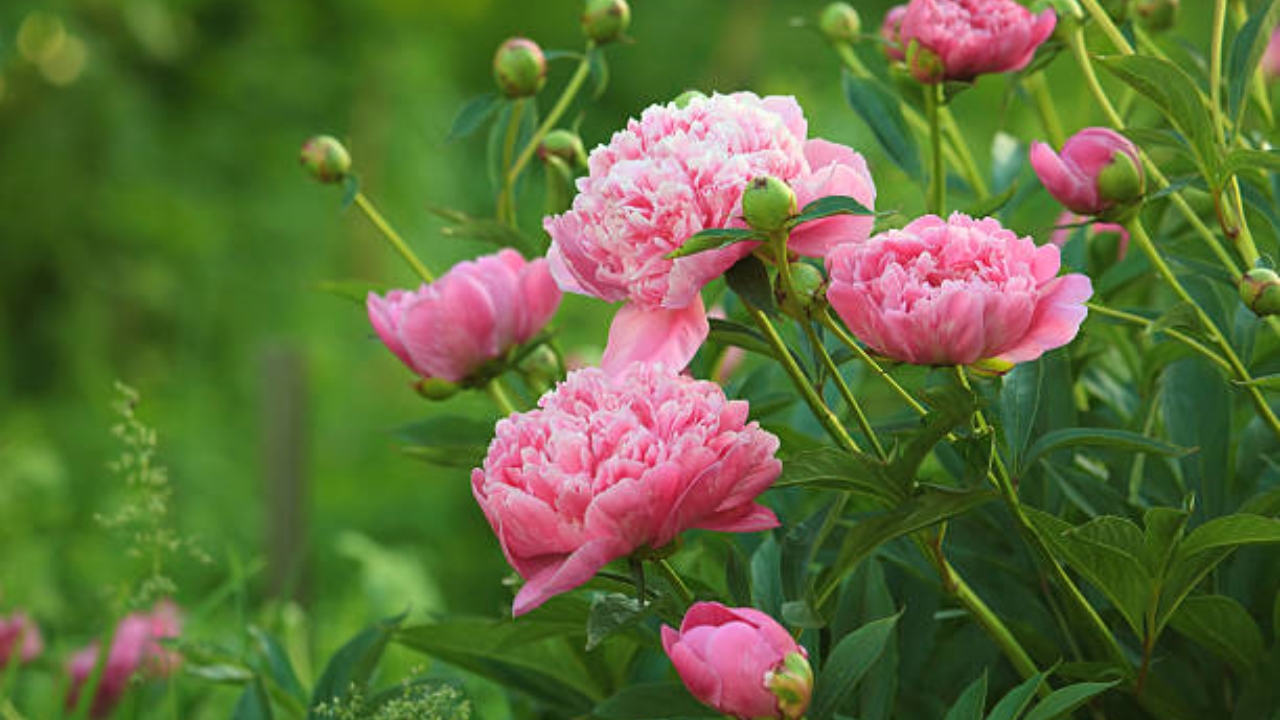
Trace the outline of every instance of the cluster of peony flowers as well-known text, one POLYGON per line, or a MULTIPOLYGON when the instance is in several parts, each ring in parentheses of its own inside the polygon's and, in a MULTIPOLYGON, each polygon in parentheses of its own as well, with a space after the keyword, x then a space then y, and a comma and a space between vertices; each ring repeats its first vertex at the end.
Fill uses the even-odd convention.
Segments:
MULTIPOLYGON (((178 669, 181 659, 175 650, 162 646, 161 641, 178 637, 181 631, 181 617, 176 605, 169 601, 161 601, 150 612, 129 614, 120 621, 113 634, 96 691, 90 706, 90 716, 96 718, 107 717, 120 701, 133 677, 140 674, 146 677, 167 677, 178 669)), ((71 685, 67 700, 67 707, 76 707, 81 693, 99 660, 100 647, 96 642, 75 653, 67 664, 71 685)))
POLYGON ((465 382, 489 363, 536 336, 556 312, 562 295, 550 276, 545 258, 527 262, 517 252, 506 248, 498 253, 458 264, 440 278, 413 291, 394 290, 381 297, 371 292, 367 299, 368 317, 380 339, 401 361, 424 379, 433 378, 452 383, 465 382))
POLYGON ((6 617, 0 617, 0 670, 4 669, 11 660, 20 663, 29 663, 41 654, 44 648, 44 641, 38 626, 25 612, 17 611, 6 617))
POLYGON ((747 420, 748 403, 728 400, 719 385, 681 375, 660 365, 634 363, 615 376, 594 368, 576 371, 539 401, 539 408, 501 420, 482 467, 472 471, 472 492, 497 536, 508 561, 526 581, 514 600, 513 613, 518 616, 544 603, 548 598, 583 584, 608 563, 642 549, 657 549, 672 543, 681 532, 694 528, 730 532, 752 532, 778 526, 774 512, 754 501, 779 476, 778 439, 747 420))
MULTIPOLYGON (((735 93, 651 107, 589 156, 589 175, 577 182, 579 191, 569 212, 544 220, 553 244, 548 256, 553 276, 564 290, 625 304, 614 318, 603 360, 604 370, 617 373, 633 361, 656 362, 683 369, 707 335, 709 326, 699 290, 753 250, 753 243, 741 243, 676 259, 666 257, 689 237, 706 228, 741 227, 741 197, 750 179, 767 174, 790 184, 800 205, 827 195, 850 195, 869 208, 874 205, 875 189, 863 157, 845 146, 807 137, 807 123, 794 98, 735 93)), ((837 216, 797 229, 787 247, 802 256, 823 257, 835 243, 865 240, 873 225, 870 217, 837 216)))

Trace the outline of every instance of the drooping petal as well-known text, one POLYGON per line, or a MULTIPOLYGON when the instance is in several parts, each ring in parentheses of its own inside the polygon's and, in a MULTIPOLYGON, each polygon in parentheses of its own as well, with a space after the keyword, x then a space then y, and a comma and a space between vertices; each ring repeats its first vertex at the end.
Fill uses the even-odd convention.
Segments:
POLYGON ((615 316, 610 328, 608 343, 602 359, 602 369, 613 374, 621 373, 632 363, 660 364, 673 368, 683 369, 693 357, 709 333, 709 324, 701 297, 686 308, 646 310, 633 304, 624 305, 615 316))

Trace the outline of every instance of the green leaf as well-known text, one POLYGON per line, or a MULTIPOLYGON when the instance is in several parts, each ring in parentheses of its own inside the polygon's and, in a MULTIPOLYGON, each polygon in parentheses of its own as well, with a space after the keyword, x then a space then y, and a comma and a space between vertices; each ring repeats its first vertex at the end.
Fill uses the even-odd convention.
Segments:
POLYGON ((255 674, 249 669, 243 666, 225 663, 211 664, 202 664, 186 663, 183 668, 186 673, 211 683, 240 685, 255 679, 255 674))
POLYGON ((665 255, 665 259, 676 259, 711 250, 722 248, 735 243, 747 241, 761 241, 765 239, 757 231, 743 228, 708 228, 695 233, 688 238, 676 249, 665 255))
POLYGON ((585 648, 588 652, 594 649, 609 636, 632 627, 653 610, 653 605, 641 606, 636 598, 618 593, 607 593, 596 596, 592 601, 587 621, 587 638, 585 648))
POLYGON ((499 248, 511 247, 516 249, 528 258, 541 254, 532 241, 516 229, 504 223, 489 219, 479 219, 471 218, 457 225, 442 227, 439 232, 446 237, 453 239, 466 239, 486 243, 499 248))
POLYGON ((987 688, 987 676, 985 671, 963 691, 949 710, 943 720, 982 720, 985 707, 987 688))
POLYGON ((830 720, 845 698, 850 695, 861 678, 881 655, 902 613, 898 614, 872 622, 845 636, 833 649, 816 680, 814 693, 807 717, 811 720, 830 720))
POLYGON ((603 720, 651 720, 663 718, 721 718, 721 714, 697 701, 680 682, 653 682, 630 685, 595 707, 592 715, 603 720))
POLYGON ((1230 151, 1226 158, 1223 168, 1223 178, 1228 178, 1243 170, 1255 169, 1270 173, 1280 172, 1280 152, 1242 148, 1237 148, 1230 151))
POLYGON ((769 357, 776 357, 773 349, 759 332, 753 329, 735 322, 710 317, 709 322, 710 326, 709 341, 722 345, 739 347, 745 350, 769 357))
POLYGON ((1163 507, 1155 507, 1147 510, 1144 516, 1143 560, 1153 578, 1164 578, 1177 544, 1181 539, 1190 514, 1186 510, 1163 507))
POLYGON ((975 411, 977 401, 971 392, 956 383, 929 391, 925 398, 931 409, 920 419, 920 427, 914 430, 905 442, 894 448, 889 463, 889 476, 904 492, 914 487, 921 465, 932 450, 958 426, 968 421, 975 411))
POLYGON ((1211 520, 1191 531, 1178 549, 1178 558, 1184 559, 1206 551, 1221 548, 1233 548, 1241 545, 1275 543, 1280 541, 1280 520, 1251 514, 1237 514, 1211 520))
POLYGON ((875 79, 856 77, 845 71, 842 76, 842 85, 846 99, 871 130, 891 160, 912 178, 918 180, 921 176, 921 165, 914 137, 907 127, 897 96, 875 79))
POLYGON ((781 562, 781 550, 773 535, 769 534, 753 553, 750 564, 751 572, 752 605, 771 615, 779 616, 784 599, 782 587, 781 562))
POLYGON ((1100 57, 1097 62, 1116 77, 1153 102, 1171 124, 1187 138, 1202 174, 1215 186, 1220 180, 1220 159, 1216 148, 1213 122, 1206 100, 1190 77, 1176 65, 1166 60, 1146 55, 1100 57))
POLYGON ((824 527, 831 521, 830 516, 832 511, 841 501, 833 498, 799 523, 786 529, 781 543, 780 564, 782 571, 782 581, 783 597, 788 600, 806 599, 808 587, 807 578, 815 549, 814 543, 824 527))
POLYGON ((1116 450, 1139 453, 1145 453, 1176 457, 1187 454, 1189 450, 1185 448, 1129 431, 1109 428, 1067 428, 1049 432, 1039 438, 1027 452, 1020 471, 1024 472, 1045 455, 1061 449, 1080 447, 1101 447, 1116 450))
POLYGON ((855 454, 836 448, 827 446, 821 448, 798 452, 784 458, 782 475, 774 484, 774 488, 799 486, 847 491, 892 501, 903 498, 901 490, 888 475, 888 468, 884 463, 863 454, 855 454))
POLYGON ((844 214, 860 216, 877 216, 889 214, 868 209, 855 199, 847 196, 827 196, 815 200, 807 204, 799 213, 788 221, 787 226, 793 228, 803 223, 828 217, 844 214))
POLYGON ((456 140, 470 135, 501 106, 502 98, 494 93, 486 93, 476 96, 467 101, 456 115, 446 139, 448 141, 456 140))
POLYGON ((995 706, 987 716, 987 720, 1014 720, 1026 709, 1045 678, 1045 673, 1040 673, 1022 682, 1005 695, 995 706))
POLYGON ((445 467, 473 468, 482 461, 493 436, 494 426, 493 421, 482 421, 464 417, 451 415, 434 417, 397 428, 391 432, 406 444, 401 450, 406 454, 421 460, 445 467))
POLYGON ((1227 83, 1228 116, 1231 120, 1231 127, 1239 128, 1245 105, 1245 98, 1249 82, 1259 70, 1261 58, 1270 37, 1268 18, 1274 11, 1278 1, 1273 0, 1264 4, 1248 19, 1233 39, 1227 55, 1226 73, 1227 83))
POLYGON ((1249 671, 1260 662, 1266 650, 1261 630, 1245 608, 1232 598, 1220 595, 1187 596, 1172 617, 1170 623, 1174 630, 1201 645, 1229 663, 1239 671, 1249 671))
POLYGON ((1035 362, 1021 363, 1003 377, 999 400, 1000 416, 1006 444, 1010 450, 1009 465, 1015 468, 1023 467, 1019 460, 1030 440, 1039 406, 1043 376, 1043 364, 1038 358, 1035 362))
POLYGON ((331 657, 313 691, 307 720, 322 720, 323 716, 314 709, 317 705, 347 698, 353 689, 364 690, 389 641, 399 628, 405 616, 401 615, 374 624, 364 629, 350 640, 331 657))
POLYGON ((272 720, 273 716, 269 700, 260 680, 255 679, 245 687, 232 712, 231 720, 272 720))
POLYGON ((321 281, 314 284, 314 289, 351 301, 361 307, 365 306, 369 293, 384 294, 391 287, 383 283, 377 283, 354 280, 344 281, 321 281))
POLYGON ((770 316, 778 316, 778 310, 774 294, 767 270, 761 260, 751 254, 736 263, 726 271, 725 278, 728 285, 741 299, 770 316))
POLYGON ((589 73, 589 81, 592 88, 592 99, 599 99, 608 87, 610 76, 609 67, 605 53, 601 48, 595 47, 588 51, 589 73))
POLYGON ((820 629, 827 626, 828 622, 808 600, 795 600, 782 603, 781 616, 788 625, 805 629, 820 629))
POLYGON ((1280 374, 1274 374, 1256 377, 1247 382, 1232 380, 1232 383, 1239 386, 1247 387, 1251 386, 1266 390, 1275 391, 1280 390, 1280 374))
POLYGON ((1055 720, 1067 716, 1073 711, 1083 705, 1096 696, 1115 686, 1119 681, 1105 682, 1080 683, 1064 687, 1054 691, 1050 695, 1040 702, 1025 716, 1024 720, 1055 720))

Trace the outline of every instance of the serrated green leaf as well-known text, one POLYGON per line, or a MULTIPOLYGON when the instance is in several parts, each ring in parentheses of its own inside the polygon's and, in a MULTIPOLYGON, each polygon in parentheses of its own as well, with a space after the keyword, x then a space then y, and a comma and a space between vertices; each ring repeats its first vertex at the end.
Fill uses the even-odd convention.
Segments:
POLYGON ((652 682, 634 684, 623 689, 595 707, 591 716, 607 720, 658 720, 664 718, 721 718, 721 714, 697 701, 680 682, 652 682))
POLYGON ((1062 449, 1081 447, 1098 447, 1128 452, 1152 454, 1177 457, 1189 453, 1189 449, 1129 431, 1109 428, 1067 428, 1049 432, 1039 438, 1027 451, 1021 471, 1025 472, 1037 461, 1049 453, 1062 449))
POLYGON ((987 688, 987 676, 985 670, 982 675, 965 688, 942 720, 982 720, 984 714, 987 688))
POLYGON ((815 200, 804 206, 799 213, 788 221, 787 227, 795 227, 803 223, 832 216, 844 214, 859 216, 878 216, 887 214, 874 211, 867 208, 855 199, 847 196, 827 196, 815 200))
POLYGON ((633 626, 654 610, 652 605, 642 606, 636 598, 618 593, 607 593, 596 596, 592 601, 587 621, 587 637, 585 649, 591 651, 612 634, 625 630, 633 626))
POLYGON ((502 98, 494 93, 485 93, 471 98, 461 107, 452 124, 445 141, 453 141, 470 135, 501 106, 502 98))
POLYGON ((1054 720, 1068 716, 1074 710, 1080 707, 1096 696, 1115 686, 1119 681, 1084 683, 1073 684, 1056 690, 1038 704, 1025 716, 1024 720, 1054 720))
POLYGON ((715 249, 719 249, 739 242, 752 241, 760 241, 764 239, 754 230, 742 228, 708 228, 695 233, 683 242, 681 246, 665 255, 665 259, 676 259, 715 249))
POLYGON ((807 717, 811 720, 830 720, 845 698, 852 693, 860 679, 874 663, 883 651, 901 615, 900 613, 867 624, 842 638, 831 652, 815 682, 814 693, 807 717))
POLYGON ((1250 671, 1262 658, 1265 648, 1261 630, 1245 608, 1232 598, 1220 595, 1187 596, 1172 616, 1170 624, 1174 630, 1201 645, 1232 665, 1239 671, 1250 671))
POLYGON ((871 130, 890 159, 909 176, 918 180, 921 176, 921 166, 914 136, 907 128, 898 97, 875 79, 856 77, 846 71, 842 77, 842 85, 846 99, 871 130))
POLYGON ((988 715, 986 720, 1015 720, 1027 707, 1038 690, 1045 677, 1045 673, 1039 673, 1016 686, 999 700, 988 715))
POLYGON ((774 294, 767 270, 761 260, 751 254, 736 263, 725 272, 725 279, 730 288, 744 301, 768 315, 777 317, 778 311, 774 294))

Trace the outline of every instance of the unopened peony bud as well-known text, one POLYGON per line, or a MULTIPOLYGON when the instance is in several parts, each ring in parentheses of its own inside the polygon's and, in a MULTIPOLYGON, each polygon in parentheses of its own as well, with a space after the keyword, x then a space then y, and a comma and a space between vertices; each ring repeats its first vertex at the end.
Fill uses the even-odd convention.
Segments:
POLYGON ((1175 26, 1180 5, 1179 0, 1138 0, 1133 8, 1138 20, 1149 32, 1162 32, 1175 26))
POLYGON ((1239 294, 1242 301, 1247 307, 1260 317, 1280 314, 1280 275, 1270 269, 1264 268, 1256 268, 1247 272, 1241 280, 1239 286, 1239 294))
POLYGON ((548 133, 540 145, 537 152, 539 157, 545 161, 552 156, 560 159, 570 166, 586 167, 587 156, 581 138, 574 132, 562 129, 557 129, 548 133))
POLYGON ((1141 198, 1145 192, 1145 179, 1143 171, 1135 158, 1125 152, 1116 152, 1113 156, 1110 164, 1102 168, 1097 179, 1098 194, 1105 201, 1109 201, 1119 204, 1129 204, 1141 198))
POLYGON ((629 25, 631 17, 631 10, 626 0, 587 0, 581 20, 583 34, 597 44, 604 44, 616 41, 623 36, 629 25))
POLYGON ((693 99, 706 99, 708 96, 700 91, 691 89, 684 92, 674 98, 672 102, 677 108, 682 109, 688 106, 693 99))
POLYGON ((1057 16, 1051 7, 1035 15, 1014 0, 911 0, 901 20, 900 33, 912 73, 920 82, 933 83, 945 81, 973 82, 981 74, 1016 72, 1028 66, 1038 47, 1053 33, 1057 16))
POLYGON ((1030 152, 1030 162, 1041 182, 1051 195, 1066 207, 1080 215, 1122 219, 1137 205, 1146 187, 1137 147, 1124 136, 1108 128, 1092 127, 1077 132, 1065 142, 1060 153, 1056 153, 1045 143, 1033 142, 1030 152))
POLYGON ((546 83, 547 63, 541 48, 532 40, 517 37, 508 40, 499 47, 493 61, 494 76, 497 84, 504 95, 510 98, 519 98, 532 96, 538 93, 546 83))
POLYGON ((433 401, 441 401, 449 399, 458 393, 461 388, 456 384, 437 377, 427 377, 415 384, 415 389, 423 398, 433 401))
POLYGON ((797 200, 794 191, 783 181, 771 176, 758 176, 750 182, 743 194, 742 201, 743 216, 747 224, 754 229, 770 232, 781 229, 785 224, 797 211, 797 200))
POLYGON ((777 706, 782 718, 789 720, 799 720, 804 714, 810 702, 813 684, 813 675, 811 667, 804 655, 798 652, 792 652, 785 656, 782 667, 778 670, 766 673, 766 685, 777 699, 777 706))
POLYGON ((859 14, 851 5, 845 2, 834 2, 829 4, 823 9, 819 18, 819 28, 824 37, 831 43, 851 42, 856 39, 862 29, 859 14))
POLYGON ((326 135, 318 135, 310 138, 302 145, 300 156, 300 163, 313 178, 322 183, 331 184, 342 182, 350 171, 351 158, 344 146, 334 137, 326 135))
POLYGON ((792 293, 783 294, 782 307, 786 313, 804 322, 812 315, 814 306, 824 302, 826 279, 820 270, 810 264, 802 262, 793 262, 788 264, 788 273, 790 277, 792 293))

